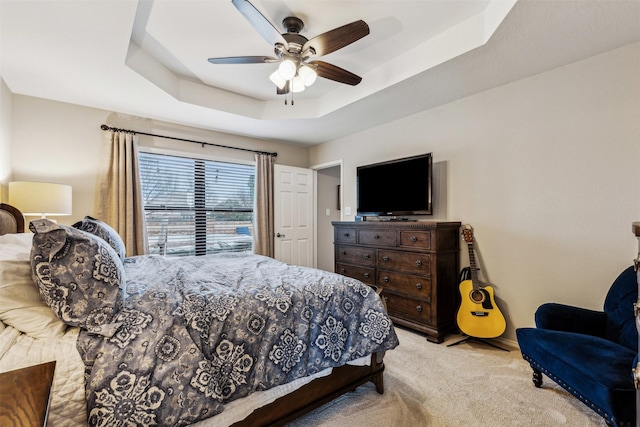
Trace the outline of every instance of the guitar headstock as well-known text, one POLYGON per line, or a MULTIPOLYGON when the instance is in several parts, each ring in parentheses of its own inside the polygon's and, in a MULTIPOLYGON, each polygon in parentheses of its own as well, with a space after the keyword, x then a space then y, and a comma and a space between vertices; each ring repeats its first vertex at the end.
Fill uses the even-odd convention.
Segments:
POLYGON ((468 243, 472 243, 473 241, 473 227, 468 224, 466 224, 462 226, 462 233, 464 240, 468 243))

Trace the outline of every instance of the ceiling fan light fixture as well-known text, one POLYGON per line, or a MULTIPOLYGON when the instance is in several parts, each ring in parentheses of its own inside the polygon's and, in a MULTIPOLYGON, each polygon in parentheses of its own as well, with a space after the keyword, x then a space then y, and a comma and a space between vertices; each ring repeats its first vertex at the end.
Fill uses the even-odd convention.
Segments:
POLYGON ((310 67, 306 65, 301 65, 300 69, 298 70, 298 74, 301 79, 306 87, 310 86, 316 81, 317 77, 317 73, 310 67))
POLYGON ((291 59, 285 59, 280 63, 278 70, 281 77, 285 80, 290 80, 296 75, 297 71, 297 64, 291 59))
POLYGON ((287 80, 283 78, 280 74, 278 70, 276 70, 270 75, 270 79, 279 89, 283 89, 286 84, 287 80))
POLYGON ((306 87, 303 80, 300 76, 295 76, 292 80, 292 92, 297 93, 304 91, 306 87))

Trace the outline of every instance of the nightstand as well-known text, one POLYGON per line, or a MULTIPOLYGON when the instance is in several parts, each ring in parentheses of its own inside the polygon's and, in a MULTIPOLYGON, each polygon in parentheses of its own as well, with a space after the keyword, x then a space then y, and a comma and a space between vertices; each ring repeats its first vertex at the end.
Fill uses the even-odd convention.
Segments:
POLYGON ((0 425, 8 427, 13 426, 36 426, 40 427, 46 424, 51 391, 56 361, 46 363, 6 372, 0 374, 0 425))

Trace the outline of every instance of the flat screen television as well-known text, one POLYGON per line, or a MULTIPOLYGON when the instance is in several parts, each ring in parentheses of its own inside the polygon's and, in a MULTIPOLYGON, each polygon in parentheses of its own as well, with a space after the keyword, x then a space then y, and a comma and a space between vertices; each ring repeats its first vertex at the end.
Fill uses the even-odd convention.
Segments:
POLYGON ((426 154, 357 167, 357 213, 361 216, 392 216, 429 215, 433 214, 432 199, 432 153, 426 154))

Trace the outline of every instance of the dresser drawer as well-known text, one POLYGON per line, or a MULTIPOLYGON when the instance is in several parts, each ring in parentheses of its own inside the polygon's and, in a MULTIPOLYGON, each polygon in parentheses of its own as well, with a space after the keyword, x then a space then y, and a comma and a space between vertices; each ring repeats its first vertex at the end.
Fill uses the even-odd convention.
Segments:
POLYGON ((356 232, 355 228, 336 228, 335 239, 337 243, 356 243, 356 232))
POLYGON ((356 264, 368 267, 375 267, 376 251, 374 248, 366 248, 350 246, 337 246, 335 256, 337 262, 356 264))
POLYGON ((377 256, 377 264, 379 268, 386 269, 404 271, 411 273, 422 274, 426 275, 431 273, 431 255, 429 254, 414 252, 409 252, 385 250, 379 250, 377 256))
POLYGON ((400 231, 400 246, 410 248, 431 249, 431 232, 427 231, 414 231, 407 230, 403 231, 400 231))
POLYGON ((336 273, 356 279, 368 284, 373 285, 375 284, 375 269, 344 264, 340 263, 336 263, 336 273))
POLYGON ((385 289, 392 290, 408 294, 415 297, 420 298, 430 303, 432 294, 431 279, 428 277, 385 271, 378 271, 378 278, 377 283, 385 289))
POLYGON ((396 234, 395 230, 358 230, 358 243, 367 245, 386 246, 396 246, 396 234))
POLYGON ((395 294, 384 291, 383 293, 385 301, 387 305, 388 312, 390 316, 404 319, 424 324, 432 322, 431 315, 431 304, 427 302, 403 297, 395 294))

